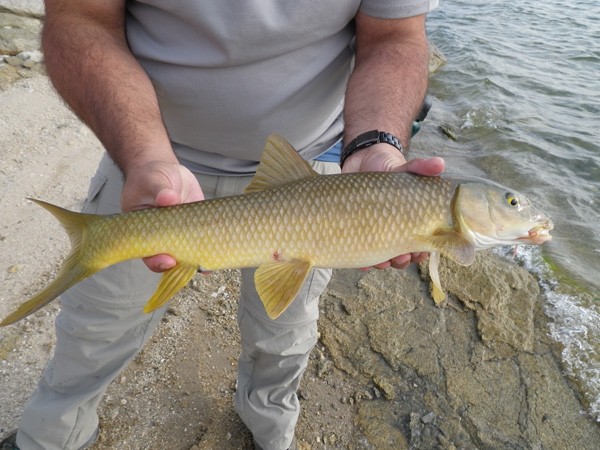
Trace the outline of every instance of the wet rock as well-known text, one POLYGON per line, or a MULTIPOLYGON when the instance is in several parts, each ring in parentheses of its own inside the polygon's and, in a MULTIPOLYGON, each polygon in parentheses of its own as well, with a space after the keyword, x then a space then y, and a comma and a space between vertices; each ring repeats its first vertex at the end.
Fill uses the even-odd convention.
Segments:
POLYGON ((433 44, 434 43, 429 42, 429 73, 431 74, 438 70, 442 65, 446 64, 447 60, 439 48, 433 44))
POLYGON ((336 273, 322 301, 321 338, 334 365, 367 385, 373 384, 384 393, 382 399, 357 401, 359 428, 373 448, 568 448, 593 449, 600 440, 600 430, 594 422, 579 413, 582 407, 570 384, 563 376, 558 357, 547 337, 547 320, 541 309, 537 282, 529 273, 511 262, 489 253, 482 253, 471 267, 462 268, 445 261, 440 266, 441 282, 450 297, 443 307, 436 306, 429 296, 429 281, 415 270, 395 271, 373 271, 365 274, 348 271, 336 273))
POLYGON ((443 123, 445 124, 440 124, 439 127, 440 131, 446 136, 453 141, 457 141, 458 139, 458 133, 457 129, 453 125, 447 124, 443 123))
MULTIPOLYGON (((536 282, 528 272, 494 254, 480 252, 474 265, 470 267, 463 267, 443 258, 440 267, 440 278, 444 289, 458 297, 468 309, 475 310, 479 335, 485 345, 493 348, 504 357, 509 357, 520 351, 531 351, 533 347, 534 331, 533 321, 534 303, 539 301, 539 288, 536 282), (469 279, 469 283, 465 283, 464 279, 469 279)), ((428 274, 426 269, 423 273, 428 274)))

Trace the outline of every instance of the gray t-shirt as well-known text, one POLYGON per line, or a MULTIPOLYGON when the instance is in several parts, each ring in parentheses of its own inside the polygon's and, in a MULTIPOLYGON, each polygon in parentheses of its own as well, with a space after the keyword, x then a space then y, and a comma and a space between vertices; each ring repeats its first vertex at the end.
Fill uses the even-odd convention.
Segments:
POLYGON ((340 139, 343 127, 342 112, 345 87, 352 68, 354 31, 353 19, 358 10, 375 17, 386 18, 408 17, 425 13, 437 6, 437 0, 215 0, 140 0, 127 2, 126 32, 130 48, 148 73, 155 87, 163 117, 176 153, 183 163, 200 172, 249 174, 255 170, 267 136, 275 132, 288 139, 305 159, 311 159, 324 151, 340 139))

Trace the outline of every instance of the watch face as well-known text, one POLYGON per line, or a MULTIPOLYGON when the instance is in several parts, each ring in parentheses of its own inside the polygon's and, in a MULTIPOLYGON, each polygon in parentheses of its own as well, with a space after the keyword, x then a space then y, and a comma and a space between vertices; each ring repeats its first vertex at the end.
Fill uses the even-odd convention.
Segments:
POLYGON ((381 133, 377 130, 373 130, 358 136, 362 140, 358 144, 359 146, 367 144, 370 145, 380 142, 380 135, 381 133))

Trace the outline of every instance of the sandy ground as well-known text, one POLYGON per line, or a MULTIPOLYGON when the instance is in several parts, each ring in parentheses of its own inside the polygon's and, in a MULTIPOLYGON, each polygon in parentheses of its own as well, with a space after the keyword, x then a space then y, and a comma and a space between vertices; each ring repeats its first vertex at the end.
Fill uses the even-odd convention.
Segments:
MULTIPOLYGON (((111 387, 101 408, 102 432, 96 448, 156 448, 157 443, 169 444, 170 448, 186 449, 196 445, 200 448, 252 448, 250 437, 233 410, 232 400, 239 343, 236 320, 236 293, 238 286, 238 273, 234 271, 199 278, 175 300, 156 336, 125 373, 111 387)), ((5 112, 0 123, 1 173, 0 184, 3 194, 0 200, 0 278, 3 288, 0 294, 0 316, 4 316, 53 277, 68 248, 68 239, 51 216, 26 198, 40 198, 77 211, 84 201, 89 180, 102 153, 102 148, 94 136, 57 98, 46 77, 38 76, 19 82, 0 95, 0 103, 5 112)), ((59 306, 55 303, 15 326, 0 329, 0 381, 1 385, 0 434, 16 427, 21 409, 32 391, 52 351, 54 339, 53 321, 59 306)), ((323 352, 317 348, 312 357, 311 366, 302 389, 303 404, 311 398, 311 406, 304 410, 298 433, 306 448, 320 443, 341 444, 352 438, 353 397, 362 387, 347 377, 332 376, 323 352)))

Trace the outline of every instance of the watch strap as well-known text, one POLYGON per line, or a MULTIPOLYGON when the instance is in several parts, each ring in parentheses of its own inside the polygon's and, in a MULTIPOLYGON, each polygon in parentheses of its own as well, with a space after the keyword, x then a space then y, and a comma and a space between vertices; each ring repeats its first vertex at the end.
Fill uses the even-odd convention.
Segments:
POLYGON ((340 157, 340 166, 342 166, 347 158, 358 151, 366 148, 378 143, 385 143, 391 145, 397 149, 404 155, 404 150, 400 141, 397 137, 390 133, 384 131, 372 130, 361 134, 351 141, 343 150, 340 157))

